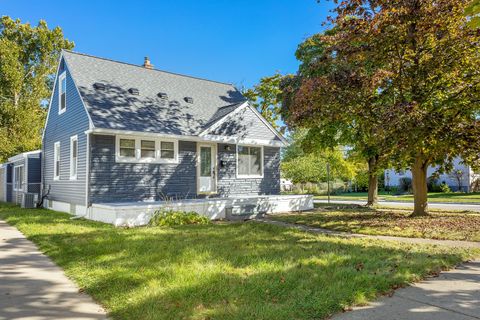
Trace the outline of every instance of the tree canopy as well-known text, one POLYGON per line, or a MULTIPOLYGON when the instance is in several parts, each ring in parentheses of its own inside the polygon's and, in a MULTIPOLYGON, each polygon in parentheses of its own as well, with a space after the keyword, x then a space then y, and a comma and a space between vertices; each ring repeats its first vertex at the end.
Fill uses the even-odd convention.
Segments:
POLYGON ((42 20, 34 27, 27 23, 23 24, 20 20, 14 20, 4 15, 0 20, 0 162, 14 154, 39 148, 41 143, 41 131, 44 124, 46 112, 45 106, 51 94, 56 66, 62 49, 73 49, 73 43, 65 39, 62 30, 58 27, 49 30, 46 22, 42 20))
POLYGON ((480 75, 479 32, 469 26, 465 11, 472 2, 464 0, 400 0, 395 2, 384 0, 346 0, 339 3, 334 10, 335 16, 329 18, 330 30, 314 37, 311 42, 316 50, 301 48, 301 52, 316 53, 314 58, 304 59, 308 65, 299 69, 299 77, 295 77, 287 87, 285 96, 287 121, 329 131, 335 125, 333 133, 348 132, 346 136, 365 141, 366 151, 383 155, 397 167, 412 167, 415 204, 414 215, 427 214, 427 201, 426 170, 429 165, 450 163, 457 154, 470 161, 477 160, 479 153, 479 124, 477 119, 480 108, 480 75), (325 128, 320 128, 325 119, 329 120, 325 128))

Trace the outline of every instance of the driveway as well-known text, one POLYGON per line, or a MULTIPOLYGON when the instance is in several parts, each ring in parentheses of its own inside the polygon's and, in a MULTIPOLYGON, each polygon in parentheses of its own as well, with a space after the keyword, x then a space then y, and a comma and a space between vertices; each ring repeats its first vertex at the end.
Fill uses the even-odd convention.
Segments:
MULTIPOLYGON (((480 204, 451 203, 429 203, 428 206, 433 209, 450 210, 462 210, 480 212, 480 204)), ((395 208, 413 208, 413 202, 389 201, 379 200, 378 205, 385 206, 395 208)), ((331 200, 330 203, 349 204, 366 205, 366 201, 350 200, 331 200)), ((314 203, 328 203, 328 200, 314 200, 314 203)))
POLYGON ((64 275, 63 271, 48 258, 40 252, 34 244, 23 236, 19 231, 0 220, 0 320, 32 320, 65 319, 90 320, 107 319, 106 312, 87 295, 79 292, 78 288, 64 275))

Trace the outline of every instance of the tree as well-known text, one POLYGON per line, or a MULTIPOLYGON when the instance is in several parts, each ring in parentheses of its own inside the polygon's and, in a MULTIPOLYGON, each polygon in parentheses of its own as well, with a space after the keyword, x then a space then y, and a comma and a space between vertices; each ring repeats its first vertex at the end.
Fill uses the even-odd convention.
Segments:
MULTIPOLYGON (((352 115, 354 124, 376 122, 377 126, 371 136, 373 140, 386 143, 390 149, 389 158, 397 168, 411 167, 413 177, 414 207, 413 216, 428 215, 427 188, 427 169, 429 165, 442 165, 451 163, 457 154, 468 161, 478 160, 480 145, 479 139, 480 125, 477 120, 480 109, 480 71, 478 67, 480 60, 480 33, 468 26, 465 9, 471 2, 464 0, 411 0, 387 1, 347 0, 339 3, 334 10, 337 15, 329 20, 334 27, 335 33, 322 35, 321 40, 325 48, 324 60, 316 61, 330 76, 316 76, 302 81, 300 93, 294 96, 295 101, 302 101, 304 95, 308 97, 326 87, 331 87, 324 96, 331 98, 335 90, 338 98, 333 99, 335 104, 343 103, 352 115)), ((368 132, 368 126, 358 126, 354 131, 368 132)), ((327 99, 328 107, 332 105, 327 99)), ((382 144, 375 143, 376 148, 382 144)))
POLYGON ((369 184, 367 205, 374 205, 378 200, 378 178, 388 158, 389 140, 384 138, 384 127, 380 125, 382 120, 382 114, 379 107, 375 112, 371 103, 376 93, 368 86, 359 79, 366 77, 360 74, 353 75, 352 66, 358 63, 368 67, 369 63, 368 59, 359 60, 352 56, 350 60, 337 54, 331 44, 325 41, 325 37, 335 37, 339 30, 335 27, 322 34, 317 34, 300 44, 296 54, 297 58, 301 63, 297 75, 293 77, 286 77, 282 83, 282 92, 283 104, 282 113, 290 127, 310 127, 308 140, 311 145, 317 145, 317 148, 334 147, 340 145, 348 145, 352 147, 354 152, 368 163, 368 176, 369 184))
POLYGON ((41 143, 41 130, 45 121, 46 110, 43 106, 50 97, 55 69, 62 49, 73 49, 73 43, 65 39, 60 28, 49 29, 45 21, 40 21, 37 26, 33 27, 29 24, 23 24, 18 20, 14 20, 4 15, 0 20, 0 162, 14 154, 39 148, 41 143))
POLYGON ((459 169, 455 169, 449 173, 449 177, 455 180, 457 184, 458 190, 458 191, 462 191, 462 187, 463 181, 465 174, 463 170, 459 169))
POLYGON ((472 27, 476 28, 480 28, 480 0, 473 0, 467 8, 466 7, 465 13, 467 17, 469 20, 469 25, 472 27))
POLYGON ((261 78, 260 82, 252 88, 245 91, 244 95, 248 98, 250 102, 262 115, 273 127, 283 133, 285 128, 279 123, 280 115, 281 101, 279 100, 281 92, 280 83, 283 76, 277 73, 276 75, 261 78))

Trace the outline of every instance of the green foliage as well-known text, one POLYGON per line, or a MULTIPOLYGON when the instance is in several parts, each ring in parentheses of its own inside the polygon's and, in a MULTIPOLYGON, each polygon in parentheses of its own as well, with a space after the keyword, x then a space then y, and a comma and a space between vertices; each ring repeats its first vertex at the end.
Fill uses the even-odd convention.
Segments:
POLYGON ((408 177, 403 177, 399 179, 399 191, 404 192, 408 192, 408 193, 412 192, 412 179, 408 177))
POLYGON ((281 95, 280 83, 283 76, 277 73, 276 75, 261 78, 260 82, 252 88, 247 90, 243 93, 249 100, 250 102, 262 115, 273 127, 283 133, 285 128, 279 124, 280 116, 280 93, 281 95))
POLYGON ((14 154, 39 148, 41 143, 41 130, 44 124, 46 113, 46 109, 42 106, 50 97, 53 84, 53 78, 60 54, 62 49, 73 49, 73 43, 65 39, 60 28, 49 29, 45 21, 41 20, 36 27, 32 27, 29 23, 23 24, 18 20, 14 20, 4 15, 0 20, 0 162, 14 154))
POLYGON ((440 189, 442 193, 450 193, 452 192, 449 186, 444 182, 443 181, 440 185, 440 189))
POLYGON ((465 13, 469 20, 469 24, 471 27, 478 28, 480 27, 480 0, 473 0, 467 8, 466 7, 465 13))
POLYGON ((152 217, 149 223, 150 226, 170 226, 189 225, 193 224, 204 225, 210 223, 210 219, 195 212, 189 212, 169 210, 157 210, 152 217))

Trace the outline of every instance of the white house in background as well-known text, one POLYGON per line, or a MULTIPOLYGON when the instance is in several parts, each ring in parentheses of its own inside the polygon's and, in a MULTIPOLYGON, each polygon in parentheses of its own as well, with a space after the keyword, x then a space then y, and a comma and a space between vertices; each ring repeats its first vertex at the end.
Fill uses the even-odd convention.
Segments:
MULTIPOLYGON (((459 178, 461 186, 461 191, 467 192, 471 192, 471 187, 474 180, 480 177, 479 173, 475 173, 471 167, 462 163, 462 159, 458 157, 454 159, 453 167, 452 173, 447 173, 441 174, 438 178, 437 182, 440 184, 444 182, 454 191, 459 191, 459 182, 457 178, 452 174, 454 172, 460 170, 463 174, 459 178)), ((398 171, 393 169, 385 170, 385 185, 391 187, 400 185, 400 179, 405 177, 412 178, 411 170, 406 170, 398 171)), ((427 171, 428 178, 438 170, 438 166, 430 166, 427 171)))

